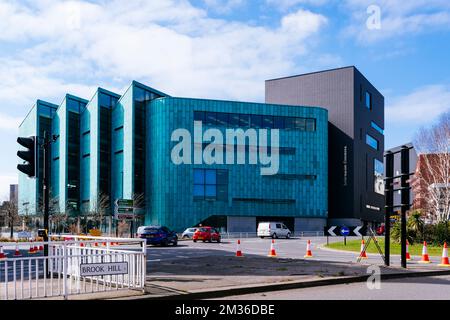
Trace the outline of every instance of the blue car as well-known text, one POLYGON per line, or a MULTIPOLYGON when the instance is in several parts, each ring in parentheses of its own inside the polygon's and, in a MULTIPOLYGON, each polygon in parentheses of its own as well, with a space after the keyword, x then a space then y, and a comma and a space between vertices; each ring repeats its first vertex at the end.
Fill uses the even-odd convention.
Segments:
POLYGON ((138 228, 137 233, 139 238, 146 239, 146 244, 166 246, 170 244, 177 245, 178 239, 178 235, 173 231, 172 231, 166 227, 162 226, 143 226, 138 228))

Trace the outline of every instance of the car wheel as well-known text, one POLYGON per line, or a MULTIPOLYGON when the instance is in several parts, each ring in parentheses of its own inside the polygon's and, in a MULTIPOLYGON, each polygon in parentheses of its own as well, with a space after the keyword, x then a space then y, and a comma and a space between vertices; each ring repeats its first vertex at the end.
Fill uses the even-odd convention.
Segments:
POLYGON ((262 236, 259 238, 264 239, 264 237, 262 236))
POLYGON ((177 246, 177 241, 176 239, 173 243, 173 246, 177 246))
POLYGON ((221 241, 221 239, 219 237, 217 240, 217 243, 220 243, 221 241))
POLYGON ((288 233, 287 232, 286 239, 290 239, 291 235, 292 234, 288 233))
POLYGON ((278 237, 276 233, 273 233, 272 236, 273 239, 277 239, 278 237))
POLYGON ((203 243, 207 242, 205 241, 207 240, 202 240, 203 243))
POLYGON ((212 241, 211 237, 208 241, 210 244, 212 241))
POLYGON ((189 236, 185 235, 181 238, 184 239, 186 239, 184 240, 189 239, 189 236))
POLYGON ((198 240, 193 240, 194 243, 198 242, 196 241, 198 240))

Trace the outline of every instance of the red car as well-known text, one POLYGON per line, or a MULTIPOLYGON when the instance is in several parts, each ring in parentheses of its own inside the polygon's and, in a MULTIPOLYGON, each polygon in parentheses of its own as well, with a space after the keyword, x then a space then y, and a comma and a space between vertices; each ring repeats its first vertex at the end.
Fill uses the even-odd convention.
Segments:
POLYGON ((221 241, 221 237, 219 231, 211 227, 198 227, 194 233, 193 238, 194 243, 198 241, 196 240, 201 240, 204 242, 208 241, 209 242, 215 241, 219 243, 221 241))

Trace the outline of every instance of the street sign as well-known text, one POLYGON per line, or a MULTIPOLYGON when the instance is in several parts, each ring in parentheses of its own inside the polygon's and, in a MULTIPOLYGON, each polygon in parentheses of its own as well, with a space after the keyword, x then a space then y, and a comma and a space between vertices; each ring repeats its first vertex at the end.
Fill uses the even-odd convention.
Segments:
POLYGON ((350 232, 350 229, 348 227, 344 226, 342 226, 340 230, 340 234, 343 236, 349 236, 350 232))
POLYGON ((118 220, 133 220, 134 218, 134 201, 131 199, 117 199, 115 202, 115 206, 114 210, 115 218, 118 220))
POLYGON ((328 226, 324 228, 324 235, 327 236, 346 236, 344 237, 351 236, 365 236, 367 232, 367 228, 363 226, 353 226, 349 227, 345 226, 328 226))
POLYGON ((113 263, 98 263, 84 264, 80 264, 80 276, 94 276, 113 275, 128 274, 128 262, 115 262, 113 263))

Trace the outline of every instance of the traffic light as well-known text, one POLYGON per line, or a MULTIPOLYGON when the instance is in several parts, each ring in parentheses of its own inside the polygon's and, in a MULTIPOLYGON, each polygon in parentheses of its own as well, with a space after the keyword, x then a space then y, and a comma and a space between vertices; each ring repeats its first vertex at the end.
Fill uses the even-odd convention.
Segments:
POLYGON ((22 164, 17 165, 17 169, 27 175, 31 178, 36 176, 37 149, 37 139, 34 135, 30 137, 18 137, 17 142, 27 150, 22 150, 17 152, 18 157, 26 161, 22 164))

